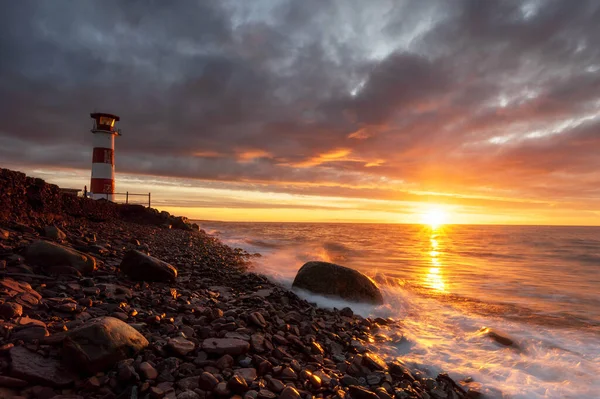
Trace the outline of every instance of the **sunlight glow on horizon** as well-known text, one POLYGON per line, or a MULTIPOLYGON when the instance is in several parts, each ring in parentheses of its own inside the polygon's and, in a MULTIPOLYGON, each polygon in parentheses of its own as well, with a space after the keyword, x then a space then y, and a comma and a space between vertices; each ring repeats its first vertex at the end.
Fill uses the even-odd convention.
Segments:
POLYGON ((422 225, 423 224, 429 225, 432 229, 436 229, 443 225, 447 223, 448 219, 448 213, 444 210, 438 206, 429 208, 422 216, 421 221, 422 225))

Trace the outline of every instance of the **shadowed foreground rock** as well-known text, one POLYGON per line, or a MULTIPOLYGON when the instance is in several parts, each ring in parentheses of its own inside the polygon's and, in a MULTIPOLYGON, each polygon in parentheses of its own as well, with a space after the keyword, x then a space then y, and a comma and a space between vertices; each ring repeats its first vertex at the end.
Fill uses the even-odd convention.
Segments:
POLYGON ((307 290, 319 294, 327 296, 336 296, 354 302, 363 302, 375 304, 383 304, 383 298, 379 289, 371 279, 356 270, 335 264, 325 262, 313 261, 305 264, 301 267, 296 276, 293 283, 293 287, 307 290))
POLYGON ((165 262, 136 250, 130 250, 125 255, 119 267, 121 271, 125 273, 129 277, 134 280, 143 281, 175 281, 177 277, 177 270, 171 265, 165 262))
POLYGON ((75 366, 90 373, 101 371, 111 367, 119 361, 133 356, 149 344, 146 338, 132 327, 118 319, 111 317, 102 317, 90 321, 84 325, 69 332, 64 342, 63 355, 64 360, 71 363, 75 366))
POLYGON ((96 268, 96 261, 94 257, 66 247, 46 241, 40 240, 34 242, 27 248, 26 257, 27 261, 32 264, 36 264, 41 266, 47 270, 53 267, 69 266, 75 269, 82 274, 91 274, 96 268))
POLYGON ((73 376, 67 371, 60 366, 59 362, 53 359, 44 358, 38 354, 23 347, 14 347, 10 349, 11 365, 10 375, 12 377, 24 380, 30 383, 47 385, 57 387, 62 387, 70 385, 74 382, 73 376))

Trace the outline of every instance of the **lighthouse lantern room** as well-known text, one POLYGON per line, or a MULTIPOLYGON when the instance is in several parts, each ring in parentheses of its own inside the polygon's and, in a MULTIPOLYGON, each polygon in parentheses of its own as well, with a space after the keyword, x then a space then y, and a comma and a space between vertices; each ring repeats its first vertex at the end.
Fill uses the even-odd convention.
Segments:
POLYGON ((106 113, 91 113, 90 116, 95 121, 91 131, 94 135, 93 142, 92 168, 90 190, 90 197, 94 199, 106 199, 112 201, 114 200, 115 186, 114 147, 114 138, 121 135, 121 131, 115 128, 115 123, 121 119, 118 116, 106 113))

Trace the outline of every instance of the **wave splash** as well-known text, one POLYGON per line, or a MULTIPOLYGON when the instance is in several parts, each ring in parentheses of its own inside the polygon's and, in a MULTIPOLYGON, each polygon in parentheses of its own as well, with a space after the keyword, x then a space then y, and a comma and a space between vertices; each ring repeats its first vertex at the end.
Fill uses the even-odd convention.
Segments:
MULTIPOLYGON (((388 337, 377 341, 373 349, 389 360, 397 359, 429 375, 446 372, 457 381, 464 381, 465 388, 472 387, 492 398, 532 399, 598 397, 600 392, 600 326, 590 321, 567 315, 550 315, 519 305, 489 301, 440 291, 427 284, 416 284, 377 267, 377 261, 369 267, 360 269, 374 279, 382 289, 386 303, 381 306, 357 304, 319 296, 300 290, 295 291, 303 298, 322 307, 335 308, 351 307, 354 312, 365 317, 390 317, 399 321, 401 329, 391 328, 378 332, 378 337, 388 337), (505 346, 490 338, 483 328, 499 331, 514 341, 514 346, 505 346)), ((305 242, 301 244, 261 239, 224 239, 230 245, 241 247, 250 252, 259 252, 263 255, 255 260, 255 270, 290 289, 297 270, 305 261, 318 260, 344 264, 357 253, 349 245, 325 241, 321 243, 305 242)))

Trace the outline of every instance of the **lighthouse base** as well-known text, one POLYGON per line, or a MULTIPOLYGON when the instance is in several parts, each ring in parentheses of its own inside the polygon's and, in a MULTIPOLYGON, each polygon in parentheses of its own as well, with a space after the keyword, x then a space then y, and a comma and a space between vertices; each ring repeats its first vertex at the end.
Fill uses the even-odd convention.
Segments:
POLYGON ((114 201, 114 194, 100 193, 89 193, 88 195, 90 199, 98 200, 102 199, 115 202, 114 201))

